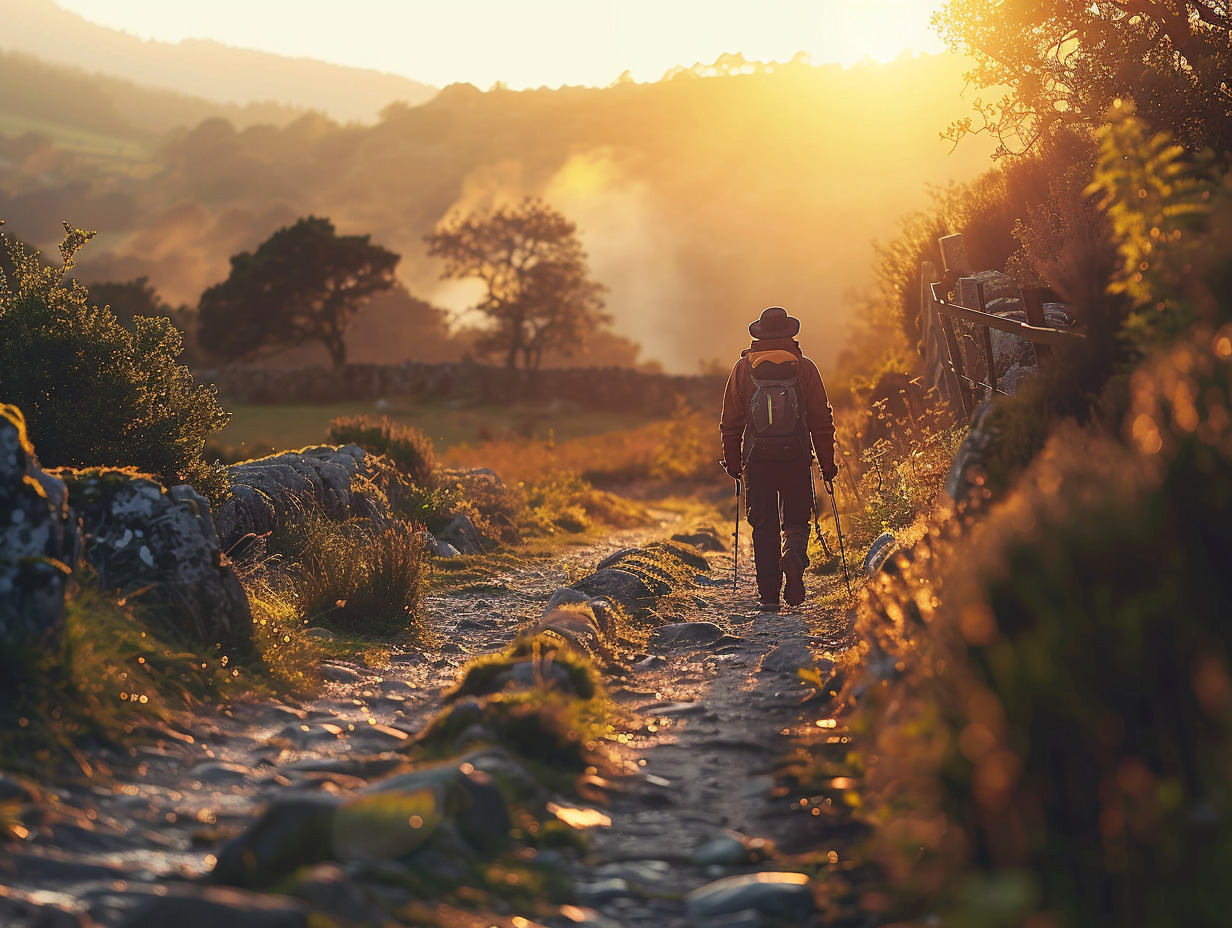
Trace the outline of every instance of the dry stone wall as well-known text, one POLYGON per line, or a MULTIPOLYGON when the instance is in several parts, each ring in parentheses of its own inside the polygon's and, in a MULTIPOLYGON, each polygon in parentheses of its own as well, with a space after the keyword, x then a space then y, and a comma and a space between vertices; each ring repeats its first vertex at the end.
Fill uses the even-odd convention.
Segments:
POLYGON ((437 364, 408 362, 398 365, 350 364, 338 369, 309 368, 282 370, 254 367, 228 367, 195 371, 199 382, 215 384, 225 401, 248 404, 325 403, 344 401, 373 401, 386 397, 410 397, 428 399, 458 399, 496 405, 523 402, 558 404, 569 409, 641 409, 649 413, 670 413, 679 394, 699 409, 717 408, 722 392, 724 378, 712 376, 689 376, 649 373, 621 368, 571 368, 528 372, 468 363, 437 364))

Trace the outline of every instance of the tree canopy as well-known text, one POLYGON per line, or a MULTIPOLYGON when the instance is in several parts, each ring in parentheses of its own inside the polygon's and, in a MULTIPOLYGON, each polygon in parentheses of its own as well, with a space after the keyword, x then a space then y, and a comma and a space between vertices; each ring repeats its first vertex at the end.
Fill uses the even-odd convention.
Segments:
POLYGON ((955 140, 970 132, 990 132, 998 141, 1001 155, 1028 149, 1046 132, 1063 125, 1100 123, 1117 98, 1132 98, 1139 116, 1157 131, 1168 130, 1178 142, 1193 150, 1209 146, 1222 153, 1232 152, 1232 18, 1226 0, 950 0, 933 20, 950 46, 970 54, 977 64, 967 77, 978 89, 1009 88, 998 101, 975 101, 976 116, 953 122, 946 135, 955 140))
POLYGON ((485 297, 473 308, 489 318, 491 325, 477 336, 474 349, 482 356, 504 354, 506 367, 538 369, 546 351, 554 351, 567 356, 585 349, 589 336, 612 319, 603 309, 604 286, 591 280, 575 224, 537 198, 528 198, 517 205, 482 214, 447 217, 427 239, 431 255, 445 258, 444 278, 478 278, 486 287, 485 297))
POLYGON ((360 307, 373 295, 392 289, 396 283, 394 272, 401 256, 369 242, 369 235, 338 235, 329 219, 310 216, 277 231, 254 252, 244 252, 231 258, 231 273, 227 280, 210 288, 200 297, 200 346, 225 360, 252 359, 311 341, 322 342, 336 367, 346 363, 345 335, 360 307))

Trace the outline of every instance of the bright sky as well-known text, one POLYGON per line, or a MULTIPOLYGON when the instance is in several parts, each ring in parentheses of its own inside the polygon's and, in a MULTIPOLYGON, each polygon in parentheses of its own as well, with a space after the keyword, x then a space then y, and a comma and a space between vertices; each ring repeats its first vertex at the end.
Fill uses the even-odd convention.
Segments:
POLYGON ((674 66, 713 61, 722 53, 739 51, 752 60, 786 60, 803 50, 815 61, 853 64, 865 58, 888 61, 903 51, 940 51, 943 45, 929 27, 929 17, 942 0, 556 0, 211 0, 54 0, 59 5, 92 21, 146 38, 172 42, 193 38, 211 39, 230 45, 392 72, 436 86, 465 81, 485 89, 498 80, 515 89, 566 84, 608 85, 627 68, 638 81, 656 80, 674 66))

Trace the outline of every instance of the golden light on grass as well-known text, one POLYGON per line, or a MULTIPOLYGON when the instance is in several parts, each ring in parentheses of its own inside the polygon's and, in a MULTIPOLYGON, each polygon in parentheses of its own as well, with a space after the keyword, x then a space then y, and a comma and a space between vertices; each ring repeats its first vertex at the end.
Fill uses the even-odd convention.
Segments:
POLYGON ((610 827, 612 823, 610 817, 594 809, 563 806, 553 802, 546 804, 546 810, 565 824, 573 828, 581 830, 597 827, 610 827))

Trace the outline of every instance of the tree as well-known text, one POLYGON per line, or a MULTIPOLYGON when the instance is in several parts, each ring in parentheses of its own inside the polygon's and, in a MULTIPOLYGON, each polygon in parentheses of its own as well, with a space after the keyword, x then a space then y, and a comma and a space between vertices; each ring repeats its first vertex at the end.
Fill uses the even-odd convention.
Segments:
POLYGON ((203 462, 202 453, 209 434, 225 425, 230 417, 219 405, 213 388, 195 383, 188 369, 175 361, 180 351, 180 335, 166 318, 137 317, 130 333, 108 309, 92 305, 87 290, 75 281, 64 282, 77 251, 95 234, 66 227, 60 266, 45 267, 19 243, 6 242, 13 273, 8 285, 0 278, 0 401, 20 407, 41 462, 48 466, 131 466, 158 476, 166 484, 189 482, 217 501, 227 490, 224 472, 203 462))
POLYGON ((967 132, 989 131, 1000 142, 999 155, 1025 150, 1056 127, 1075 124, 1098 125, 1118 98, 1132 98, 1139 114, 1155 131, 1168 130, 1182 145, 1195 150, 1209 146, 1222 153, 1232 152, 1232 30, 1229 0, 949 0, 933 21, 951 48, 970 54, 977 64, 967 77, 978 89, 1009 87, 998 102, 975 101, 976 115, 952 123, 946 136, 956 141, 967 132))
POLYGON ((577 237, 575 224, 536 198, 527 198, 521 204, 487 213, 448 217, 428 238, 429 254, 446 259, 445 278, 478 278, 486 288, 485 296, 473 309, 487 316, 492 324, 475 340, 475 350, 481 357, 503 352, 507 368, 514 369, 520 360, 526 370, 538 369, 546 351, 555 351, 570 357, 575 350, 585 349, 588 337, 612 318, 603 311, 603 285, 589 279, 586 256, 577 237))
POLYGON ((253 253, 244 252, 231 258, 231 273, 227 280, 208 289, 201 297, 199 338, 202 348, 228 361, 261 357, 314 340, 325 345, 336 368, 346 363, 345 335, 360 307, 372 296, 395 287, 394 270, 401 256, 369 242, 369 235, 338 236, 330 219, 310 216, 277 231, 253 253))

